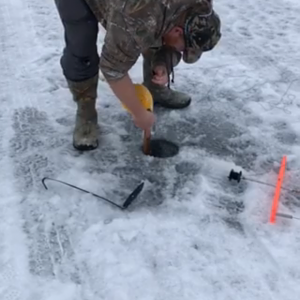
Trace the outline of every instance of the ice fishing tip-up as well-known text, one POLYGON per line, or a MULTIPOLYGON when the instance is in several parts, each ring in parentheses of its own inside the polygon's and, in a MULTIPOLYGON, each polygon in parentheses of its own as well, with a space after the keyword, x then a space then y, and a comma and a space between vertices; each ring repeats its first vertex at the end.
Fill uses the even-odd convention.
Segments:
POLYGON ((286 163, 287 159, 286 156, 283 156, 281 163, 280 169, 278 174, 277 183, 276 185, 271 184, 257 180, 253 179, 250 179, 243 176, 242 172, 237 172, 232 169, 229 174, 228 178, 230 181, 233 180, 237 181, 238 183, 242 180, 244 180, 249 181, 268 186, 273 187, 275 188, 275 192, 272 204, 271 212, 270 217, 270 223, 275 223, 276 221, 276 217, 280 217, 290 219, 295 219, 300 220, 300 218, 298 218, 288 214, 278 212, 279 203, 281 190, 283 190, 287 191, 291 193, 295 193, 300 194, 300 191, 295 189, 289 189, 282 186, 285 173, 286 163))

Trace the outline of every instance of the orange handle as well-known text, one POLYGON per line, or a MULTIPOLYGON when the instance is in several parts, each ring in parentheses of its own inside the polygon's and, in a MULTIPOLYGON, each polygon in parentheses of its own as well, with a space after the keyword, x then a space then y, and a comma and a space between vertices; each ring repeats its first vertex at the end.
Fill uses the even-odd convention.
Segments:
POLYGON ((278 209, 280 196, 281 190, 282 185, 284 177, 286 164, 286 157, 285 155, 282 159, 280 171, 279 171, 277 183, 274 197, 273 202, 272 208, 271 212, 270 223, 274 224, 276 221, 276 216, 278 209))

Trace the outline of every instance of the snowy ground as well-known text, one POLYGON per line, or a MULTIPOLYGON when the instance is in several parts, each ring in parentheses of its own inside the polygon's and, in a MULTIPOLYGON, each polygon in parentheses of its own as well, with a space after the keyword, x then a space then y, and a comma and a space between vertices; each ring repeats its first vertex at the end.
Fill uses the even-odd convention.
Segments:
MULTIPOLYGON (((287 155, 288 161, 285 187, 298 188, 300 180, 300 59, 299 51, 300 5, 298 0, 249 0, 215 1, 215 6, 222 19, 224 35, 219 46, 212 52, 204 55, 199 64, 191 66, 182 64, 177 68, 174 87, 192 94, 194 100, 191 107, 184 111, 157 110, 157 133, 181 144, 181 153, 175 158, 162 160, 145 157, 140 151, 141 135, 104 82, 100 82, 98 107, 101 129, 101 147, 96 151, 82 154, 74 151, 71 145, 75 108, 60 69, 59 60, 63 45, 62 27, 52 0, 0 0, 0 106, 0 171, 1 187, 0 212, 0 300, 93 300, 97 299, 190 300, 267 300, 274 299, 295 300, 299 298, 300 262, 300 223, 295 220, 278 219, 277 225, 270 225, 269 218, 274 189, 244 181, 239 185, 227 181, 230 169, 242 170, 246 176, 275 184, 282 156, 287 155), (44 190, 40 180, 45 175, 70 182, 100 194, 120 201, 143 179, 146 183, 145 189, 129 212, 121 212, 97 199, 66 187, 49 183, 49 191, 44 190)), ((300 217, 300 199, 287 193, 282 193, 279 211, 300 217)), ((135 82, 142 82, 142 60, 130 71, 135 82)), ((103 36, 99 35, 99 49, 103 36)))

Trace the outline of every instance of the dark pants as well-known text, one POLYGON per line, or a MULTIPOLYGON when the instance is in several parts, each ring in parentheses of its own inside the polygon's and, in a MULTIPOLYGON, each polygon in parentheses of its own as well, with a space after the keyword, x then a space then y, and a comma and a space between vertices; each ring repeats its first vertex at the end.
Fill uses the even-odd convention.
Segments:
POLYGON ((65 36, 65 46, 61 60, 61 64, 64 75, 68 80, 76 82, 85 80, 93 77, 99 73, 99 57, 97 47, 97 38, 99 29, 98 22, 96 18, 84 0, 55 0, 56 5, 64 28, 65 36))

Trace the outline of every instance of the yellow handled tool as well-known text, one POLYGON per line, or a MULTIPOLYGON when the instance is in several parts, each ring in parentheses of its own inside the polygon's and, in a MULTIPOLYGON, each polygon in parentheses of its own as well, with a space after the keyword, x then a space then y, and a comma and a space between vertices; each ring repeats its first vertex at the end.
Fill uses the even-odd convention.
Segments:
MULTIPOLYGON (((138 99, 140 100, 144 108, 152 112, 153 112, 153 100, 152 96, 150 92, 144 85, 140 84, 134 84, 134 85, 138 99)), ((150 155, 150 144, 151 134, 147 135, 144 131, 143 150, 144 154, 149 155, 150 155)), ((124 108, 129 112, 130 112, 128 108, 122 103, 123 108, 124 108)))
MULTIPOLYGON (((153 111, 153 100, 152 96, 150 92, 144 85, 140 84, 134 84, 135 90, 138 98, 142 104, 144 108, 148 110, 153 111)), ((124 108, 129 112, 130 112, 128 108, 122 103, 123 108, 124 108)))

